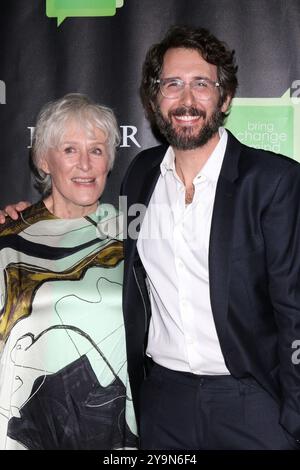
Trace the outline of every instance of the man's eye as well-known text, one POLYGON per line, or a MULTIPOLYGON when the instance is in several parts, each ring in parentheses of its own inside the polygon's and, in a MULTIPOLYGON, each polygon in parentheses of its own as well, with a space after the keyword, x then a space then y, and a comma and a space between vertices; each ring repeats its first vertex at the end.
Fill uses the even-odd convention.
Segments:
POLYGON ((174 82, 170 82, 166 84, 167 88, 181 88, 181 83, 176 81, 172 81, 174 82))
POLYGON ((202 88, 206 88, 208 85, 208 83, 204 80, 199 80, 195 82, 195 87, 202 88))

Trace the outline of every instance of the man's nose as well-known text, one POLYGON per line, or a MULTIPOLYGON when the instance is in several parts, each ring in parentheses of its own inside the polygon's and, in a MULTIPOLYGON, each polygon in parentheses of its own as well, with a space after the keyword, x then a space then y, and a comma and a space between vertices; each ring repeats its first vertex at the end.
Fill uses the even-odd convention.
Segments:
POLYGON ((194 95, 190 86, 190 84, 186 83, 182 92, 181 98, 181 102, 186 105, 190 105, 195 103, 195 99, 194 95))

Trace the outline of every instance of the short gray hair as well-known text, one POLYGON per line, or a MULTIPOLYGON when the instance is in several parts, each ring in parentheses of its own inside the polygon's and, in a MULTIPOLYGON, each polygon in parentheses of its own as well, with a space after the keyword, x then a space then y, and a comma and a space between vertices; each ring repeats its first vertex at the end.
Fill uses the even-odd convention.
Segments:
POLYGON ((120 134, 117 122, 113 111, 107 107, 93 102, 90 98, 85 95, 77 93, 68 94, 57 100, 46 104, 39 113, 33 137, 32 160, 37 187, 41 193, 45 196, 50 194, 52 189, 51 176, 43 171, 40 167, 40 162, 50 148, 56 147, 62 138, 65 131, 65 126, 68 120, 73 119, 89 131, 95 127, 101 129, 105 134, 107 139, 108 161, 109 170, 111 170, 114 164, 116 147, 120 144, 120 134))

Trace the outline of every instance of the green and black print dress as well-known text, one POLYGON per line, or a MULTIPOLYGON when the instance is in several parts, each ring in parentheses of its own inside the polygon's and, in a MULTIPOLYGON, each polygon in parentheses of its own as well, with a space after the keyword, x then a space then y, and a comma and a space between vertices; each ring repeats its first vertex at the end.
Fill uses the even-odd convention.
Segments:
POLYGON ((23 212, 19 221, 11 221, 6 223, 0 233, 0 283, 1 301, 0 324, 0 449, 112 449, 133 448, 137 447, 137 432, 127 370, 125 338, 122 310, 123 249, 119 227, 120 218, 112 205, 99 205, 97 212, 79 219, 58 219, 47 210, 43 202, 39 202, 23 212))

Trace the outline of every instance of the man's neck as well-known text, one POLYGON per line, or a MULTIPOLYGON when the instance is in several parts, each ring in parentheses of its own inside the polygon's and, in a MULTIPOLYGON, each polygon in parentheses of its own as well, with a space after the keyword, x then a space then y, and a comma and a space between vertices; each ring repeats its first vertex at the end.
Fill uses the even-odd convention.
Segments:
POLYGON ((218 143, 220 139, 218 131, 205 145, 192 150, 182 150, 174 149, 175 159, 175 165, 176 171, 178 175, 186 187, 189 188, 193 185, 193 181, 196 176, 201 170, 214 150, 218 143))

